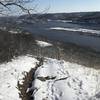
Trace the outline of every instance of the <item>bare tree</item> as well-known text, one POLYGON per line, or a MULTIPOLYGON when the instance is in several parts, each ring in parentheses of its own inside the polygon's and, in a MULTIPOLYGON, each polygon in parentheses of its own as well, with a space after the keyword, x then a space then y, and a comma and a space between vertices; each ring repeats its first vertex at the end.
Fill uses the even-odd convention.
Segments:
POLYGON ((35 0, 0 0, 0 14, 5 14, 3 13, 11 10, 11 8, 9 7, 14 6, 15 6, 19 8, 24 12, 28 13, 30 16, 30 11, 35 10, 36 7, 35 7, 31 9, 27 9, 24 5, 27 3, 33 2, 35 0))

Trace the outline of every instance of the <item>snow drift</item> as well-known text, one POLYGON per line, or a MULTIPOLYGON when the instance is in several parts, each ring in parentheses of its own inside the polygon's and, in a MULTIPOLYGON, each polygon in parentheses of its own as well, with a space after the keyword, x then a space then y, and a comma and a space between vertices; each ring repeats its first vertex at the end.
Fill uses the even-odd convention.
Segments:
POLYGON ((34 90, 33 94, 34 100, 100 100, 100 74, 99 76, 100 70, 96 70, 91 68, 87 68, 84 66, 73 63, 63 61, 59 61, 55 59, 49 59, 45 60, 43 65, 38 68, 35 73, 35 79, 32 84, 34 85, 28 90, 34 90))

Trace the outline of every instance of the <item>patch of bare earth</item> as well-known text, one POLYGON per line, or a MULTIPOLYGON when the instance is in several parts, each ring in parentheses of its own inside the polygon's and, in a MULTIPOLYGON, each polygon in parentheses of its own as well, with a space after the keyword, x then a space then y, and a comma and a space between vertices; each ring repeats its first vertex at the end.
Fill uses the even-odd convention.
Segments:
POLYGON ((20 92, 19 95, 21 99, 22 97, 22 100, 32 100, 34 98, 31 98, 31 94, 33 94, 31 92, 27 93, 26 94, 27 88, 28 88, 33 84, 31 83, 33 79, 32 76, 33 78, 34 69, 31 69, 29 73, 26 73, 25 77, 22 79, 24 80, 22 86, 21 83, 20 85, 18 81, 18 88, 20 92))
POLYGON ((20 85, 19 81, 17 85, 20 92, 19 95, 22 100, 33 100, 35 99, 31 96, 34 90, 32 90, 28 92, 27 93, 27 89, 31 87, 32 85, 33 79, 34 81, 34 76, 35 72, 39 66, 40 67, 42 65, 43 65, 44 58, 37 58, 39 61, 39 63, 37 63, 35 68, 32 68, 29 72, 25 74, 25 77, 23 79, 23 83, 21 84, 20 85))

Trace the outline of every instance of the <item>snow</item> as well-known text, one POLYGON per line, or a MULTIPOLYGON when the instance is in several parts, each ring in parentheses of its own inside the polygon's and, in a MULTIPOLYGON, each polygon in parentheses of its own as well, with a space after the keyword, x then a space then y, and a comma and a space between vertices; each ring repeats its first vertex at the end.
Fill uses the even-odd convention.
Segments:
POLYGON ((72 22, 72 20, 56 20, 57 22, 61 22, 65 23, 72 22))
POLYGON ((22 32, 19 30, 7 30, 7 28, 2 26, 0 28, 2 31, 7 31, 12 34, 17 34, 22 32))
POLYGON ((36 40, 37 45, 39 45, 41 47, 47 47, 52 46, 52 44, 47 42, 36 40))
POLYGON ((35 80, 31 83, 34 85, 30 88, 33 89, 34 89, 33 95, 32 95, 34 98, 34 100, 100 100, 100 70, 98 70, 84 66, 73 63, 63 61, 59 61, 55 59, 51 59, 49 58, 45 60, 43 65, 38 68, 35 73, 35 80))
POLYGON ((54 21, 57 22, 64 22, 62 23, 72 22, 72 20, 54 20, 48 19, 48 22, 54 21))
POLYGON ((37 60, 36 59, 31 57, 32 56, 26 55, 28 56, 20 56, 17 58, 11 60, 13 61, 9 61, 11 62, 5 63, 0 65, 0 100, 21 100, 21 98, 19 98, 19 94, 20 92, 17 88, 17 83, 20 82, 18 83, 22 84, 24 75, 32 69, 30 68, 34 68, 36 64, 37 60))
POLYGON ((6 27, 2 27, 1 25, 0 30, 6 31, 7 30, 6 27))
POLYGON ((100 34, 100 31, 98 30, 85 29, 81 28, 76 29, 74 28, 69 28, 57 27, 53 27, 49 29, 54 30, 58 30, 67 31, 71 31, 76 32, 74 31, 79 32, 80 32, 87 33, 85 32, 92 33, 100 34))
POLYGON ((22 32, 19 30, 10 30, 9 32, 12 34, 18 34, 22 32))
POLYGON ((18 32, 13 30, 8 31, 13 34, 18 34, 18 32))
MULTIPOLYGON (((81 65, 75 63, 63 61, 63 60, 52 59, 50 58, 45 58, 43 65, 40 66, 36 69, 35 74, 35 78, 33 82, 32 83, 32 87, 25 92, 27 92, 31 90, 34 90, 32 95, 34 98, 34 100, 100 100, 100 72, 99 68, 98 70, 81 65)), ((19 98, 19 94, 20 92, 17 87, 17 85, 18 81, 21 85, 22 84, 25 73, 30 71, 30 69, 35 67, 36 63, 38 62, 34 57, 27 55, 25 56, 20 56, 16 58, 9 62, 1 64, 0 67, 0 100, 21 100, 21 98, 19 98)))

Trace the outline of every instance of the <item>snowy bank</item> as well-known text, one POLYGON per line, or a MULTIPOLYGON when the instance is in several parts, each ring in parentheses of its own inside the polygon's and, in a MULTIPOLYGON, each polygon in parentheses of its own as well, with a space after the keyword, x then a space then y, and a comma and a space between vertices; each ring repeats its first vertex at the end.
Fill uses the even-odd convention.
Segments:
POLYGON ((20 92, 17 88, 17 83, 20 82, 18 83, 22 84, 24 76, 25 76, 26 72, 28 72, 32 69, 30 68, 34 68, 36 64, 37 60, 36 59, 29 56, 21 56, 17 58, 12 60, 13 61, 11 61, 7 63, 5 63, 0 65, 0 100, 21 100, 21 98, 19 98, 19 94, 20 92))
POLYGON ((28 90, 34 90, 33 94, 34 100, 100 100, 100 70, 92 69, 93 68, 88 68, 84 66, 73 63, 63 61, 59 61, 55 59, 49 59, 45 60, 43 65, 38 68, 35 73, 35 79, 32 84, 34 85, 28 90))
POLYGON ((52 44, 47 42, 36 40, 37 45, 39 45, 41 47, 47 47, 52 46, 52 44))

